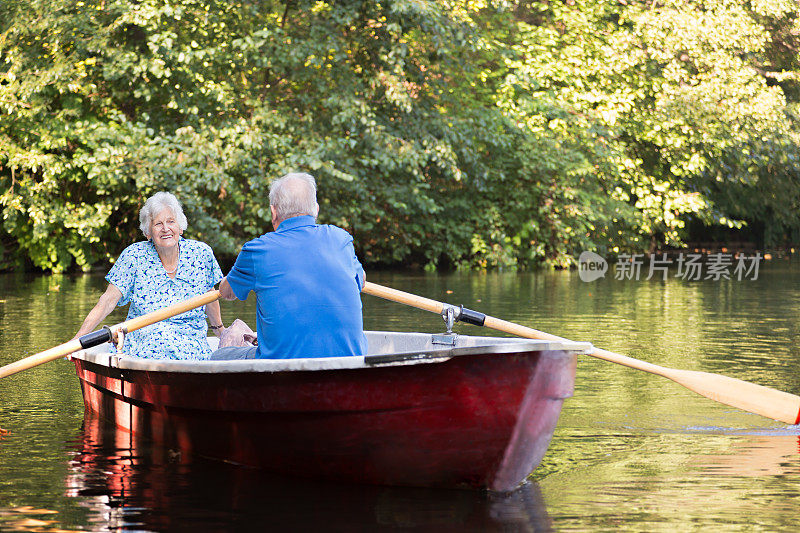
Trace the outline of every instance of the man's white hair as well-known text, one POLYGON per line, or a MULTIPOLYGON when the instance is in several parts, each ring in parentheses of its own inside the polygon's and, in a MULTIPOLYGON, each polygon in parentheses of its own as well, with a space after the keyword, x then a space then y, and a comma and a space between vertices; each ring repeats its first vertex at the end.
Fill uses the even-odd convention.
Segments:
POLYGON ((177 198, 172 194, 168 192, 157 192, 146 201, 139 214, 140 228, 146 238, 150 239, 150 228, 153 218, 159 214, 163 209, 168 208, 172 211, 181 230, 186 230, 188 224, 187 219, 177 198))
POLYGON ((271 183, 269 195, 270 205, 275 209, 277 222, 281 222, 292 217, 302 215, 311 215, 316 219, 319 207, 316 198, 316 184, 314 178, 308 173, 289 173, 271 183))

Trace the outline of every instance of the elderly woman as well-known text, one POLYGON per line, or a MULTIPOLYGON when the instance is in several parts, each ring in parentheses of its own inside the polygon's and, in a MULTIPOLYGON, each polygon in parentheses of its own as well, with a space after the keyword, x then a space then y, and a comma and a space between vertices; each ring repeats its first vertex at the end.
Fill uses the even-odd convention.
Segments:
MULTIPOLYGON (((87 316, 75 338, 93 331, 115 307, 130 304, 127 320, 140 316, 209 291, 222 277, 220 268, 210 247, 204 243, 180 237, 187 226, 187 221, 180 204, 174 195, 166 192, 158 192, 148 199, 140 212, 140 228, 148 240, 134 243, 124 250, 105 278, 109 283, 108 288, 87 316)), ((206 315, 210 323, 210 327, 219 336, 223 330, 219 301, 214 302, 132 332, 125 336, 122 352, 131 356, 161 359, 207 359, 212 352, 207 339, 206 315)))

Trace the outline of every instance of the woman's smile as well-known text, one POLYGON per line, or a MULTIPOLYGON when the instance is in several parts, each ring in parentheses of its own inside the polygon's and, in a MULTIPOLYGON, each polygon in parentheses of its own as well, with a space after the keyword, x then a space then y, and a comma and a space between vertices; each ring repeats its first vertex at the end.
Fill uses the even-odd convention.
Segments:
POLYGON ((169 208, 165 208, 154 217, 151 222, 151 234, 153 237, 153 243, 161 247, 170 247, 177 244, 181 234, 181 230, 174 213, 169 208))

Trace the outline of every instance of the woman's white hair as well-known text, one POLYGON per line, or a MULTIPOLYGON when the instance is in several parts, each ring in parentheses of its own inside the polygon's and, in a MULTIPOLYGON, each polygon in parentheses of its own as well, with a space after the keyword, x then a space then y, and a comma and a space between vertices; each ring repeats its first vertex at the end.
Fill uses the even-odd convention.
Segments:
POLYGON ((275 208, 277 221, 282 221, 295 216, 304 215, 310 215, 316 218, 319 209, 316 197, 316 186, 314 178, 306 173, 289 173, 271 183, 269 195, 270 205, 275 208))
POLYGON ((168 192, 157 192, 146 201, 139 214, 140 228, 146 238, 150 239, 150 228, 153 218, 159 214, 163 209, 168 208, 172 211, 181 230, 186 230, 188 224, 187 219, 177 198, 172 194, 168 192))

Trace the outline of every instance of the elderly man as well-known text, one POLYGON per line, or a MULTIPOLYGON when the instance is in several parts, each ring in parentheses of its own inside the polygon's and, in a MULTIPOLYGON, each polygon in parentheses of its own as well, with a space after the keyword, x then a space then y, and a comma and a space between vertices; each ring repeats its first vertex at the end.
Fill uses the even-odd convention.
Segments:
POLYGON ((355 254, 350 233, 336 226, 315 224, 319 208, 316 198, 316 185, 312 175, 292 172, 271 183, 269 196, 274 230, 246 243, 227 277, 219 284, 223 298, 245 300, 250 291, 256 292, 257 302, 257 347, 222 347, 213 354, 212 359, 331 357, 361 355, 366 351, 360 295, 365 279, 365 273, 355 254))

